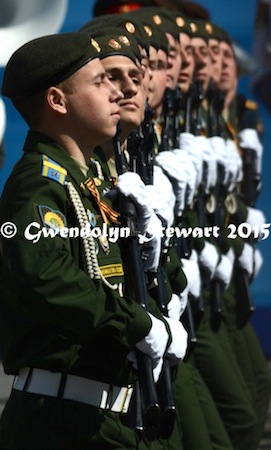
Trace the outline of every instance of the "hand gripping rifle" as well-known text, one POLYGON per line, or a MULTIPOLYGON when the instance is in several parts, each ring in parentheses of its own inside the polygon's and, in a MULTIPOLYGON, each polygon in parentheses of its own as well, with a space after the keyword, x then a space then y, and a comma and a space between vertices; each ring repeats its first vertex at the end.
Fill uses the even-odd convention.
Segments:
MULTIPOLYGON (((159 152, 172 150, 175 148, 180 148, 179 144, 180 128, 180 110, 182 97, 180 88, 174 90, 167 88, 164 95, 163 110, 163 116, 164 120, 162 132, 162 137, 159 152)), ((186 309, 181 320, 184 322, 189 334, 190 348, 196 343, 196 335, 195 326, 192 308, 192 303, 193 301, 192 296, 189 296, 189 300, 187 303, 186 309)), ((183 245, 187 248, 187 242, 184 242, 186 238, 180 238, 175 246, 178 256, 182 257, 178 250, 181 245, 181 241, 185 243, 183 245)), ((182 227, 182 223, 178 223, 178 227, 182 227)))
MULTIPOLYGON (((206 95, 208 107, 208 121, 209 135, 210 137, 217 136, 223 137, 222 113, 224 105, 224 97, 221 91, 217 89, 211 80, 206 95)), ((223 176, 223 167, 219 164, 217 164, 217 181, 212 193, 214 200, 215 207, 213 217, 213 224, 219 227, 220 231, 225 224, 225 209, 224 202, 226 195, 221 184, 221 180, 223 176)), ((218 329, 221 321, 221 317, 223 306, 223 300, 222 302, 224 288, 220 280, 214 278, 211 282, 211 322, 214 329, 218 329)), ((218 243, 220 250, 222 247, 222 237, 220 232, 218 243)))
MULTIPOLYGON (((247 272, 238 265, 235 270, 236 300, 237 323, 241 328, 249 319, 254 310, 254 307, 251 295, 249 283, 249 278, 247 272)), ((220 90, 216 90, 215 89, 211 106, 214 112, 214 121, 216 129, 216 135, 223 137, 224 133, 224 126, 222 122, 222 112, 224 105, 224 95, 220 90)), ((218 181, 215 192, 216 200, 216 209, 215 216, 216 224, 223 226, 226 217, 220 213, 224 211, 223 201, 227 193, 223 193, 218 181)), ((222 168, 218 166, 218 180, 223 178, 221 173, 222 168)), ((220 318, 220 314, 215 314, 214 316, 219 322, 220 318)), ((219 307, 215 300, 214 305, 214 309, 219 307)), ((216 299, 220 299, 218 298, 220 288, 216 287, 218 291, 216 299)))
MULTIPOLYGON (((200 108, 204 97, 202 83, 200 80, 194 80, 191 84, 185 100, 184 107, 185 111, 184 118, 184 131, 195 135, 199 135, 201 125, 200 122, 200 108)), ((190 323, 191 337, 190 339, 193 346, 196 342, 196 328, 199 324, 204 314, 204 301, 201 291, 199 298, 195 299, 191 294, 189 296, 191 308, 187 308, 186 312, 188 323, 190 323), (194 329, 192 325, 192 316, 194 323, 194 329)), ((200 225, 203 229, 205 222, 204 197, 201 185, 197 196, 198 214, 200 225)), ((187 239, 183 238, 180 243, 179 256, 183 258, 189 258, 191 251, 187 239)))
MULTIPOLYGON (((255 311, 255 307, 252 298, 248 273, 240 267, 237 267, 235 277, 236 282, 235 283, 237 295, 236 313, 237 315, 237 323, 240 328, 245 325, 255 311)), ((245 149, 243 156, 243 170, 244 174, 243 179, 242 193, 241 194, 248 206, 254 207, 257 199, 259 184, 260 186, 260 174, 257 173, 256 162, 257 155, 255 150, 251 149, 245 149)), ((256 128, 256 124, 251 124, 247 115, 245 104, 246 100, 244 96, 238 94, 237 101, 237 112, 239 123, 239 129, 252 128, 256 128)), ((252 234, 248 241, 250 245, 255 246, 255 241, 252 234)), ((242 220, 237 221, 241 222, 242 220)))
MULTIPOLYGON (((153 166, 154 144, 154 132, 152 122, 152 111, 147 104, 145 112, 145 117, 139 132, 137 129, 129 136, 127 143, 127 149, 130 156, 131 168, 139 174, 145 184, 152 184, 153 180, 153 166)), ((161 407, 160 436, 163 439, 167 439, 171 436, 175 422, 176 410, 173 391, 171 366, 170 368, 169 360, 165 357, 163 363, 162 370, 158 381, 156 385, 158 394, 160 409, 161 407)), ((163 264, 161 259, 161 263, 156 273, 148 273, 147 277, 149 289, 155 300, 162 314, 167 317, 166 296, 165 284, 166 282, 163 264)))
MULTIPOLYGON (((255 205, 261 183, 261 178, 258 172, 256 162, 257 158, 257 154, 255 150, 250 148, 243 149, 242 161, 243 159, 243 171, 244 175, 242 185, 242 190, 241 194, 246 204, 253 207, 255 205)), ((237 97, 237 108, 238 126, 239 130, 250 128, 256 129, 257 125, 257 121, 249 116, 246 105, 246 97, 240 94, 237 97)))
MULTIPOLYGON (((125 242, 120 241, 120 246, 123 260, 125 277, 125 283, 127 287, 129 297, 140 304, 144 308, 148 311, 148 295, 145 276, 142 262, 138 238, 136 210, 134 204, 128 199, 122 196, 119 205, 119 211, 121 215, 123 224, 130 227, 130 236, 124 239, 125 242)), ((136 349, 136 355, 139 379, 138 385, 136 385, 136 419, 137 421, 135 425, 136 431, 143 432, 148 440, 153 441, 159 437, 160 425, 160 409, 153 375, 152 362, 150 357, 136 349)), ((119 135, 118 131, 113 141, 115 155, 116 167, 119 175, 123 173, 127 170, 123 152, 120 145, 119 135)))

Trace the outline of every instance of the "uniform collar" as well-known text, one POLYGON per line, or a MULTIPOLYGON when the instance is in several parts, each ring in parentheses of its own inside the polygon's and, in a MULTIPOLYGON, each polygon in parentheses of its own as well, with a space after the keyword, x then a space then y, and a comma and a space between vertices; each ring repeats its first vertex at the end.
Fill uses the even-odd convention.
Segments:
MULTIPOLYGON (((82 172, 79 165, 77 163, 69 154, 64 148, 47 136, 39 132, 30 130, 27 135, 23 150, 26 154, 33 153, 37 153, 44 154, 62 166, 66 169, 69 175, 76 183, 78 186, 86 178, 82 172)), ((88 173, 88 177, 92 175, 88 173)))

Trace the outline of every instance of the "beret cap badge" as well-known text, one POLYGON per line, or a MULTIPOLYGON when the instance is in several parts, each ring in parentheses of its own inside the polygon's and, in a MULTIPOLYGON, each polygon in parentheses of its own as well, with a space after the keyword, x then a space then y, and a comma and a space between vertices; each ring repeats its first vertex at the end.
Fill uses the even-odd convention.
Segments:
POLYGON ((95 39, 91 38, 91 45, 95 48, 98 53, 102 52, 101 51, 101 48, 99 44, 95 39))
POLYGON ((206 23, 205 26, 205 28, 208 34, 212 34, 213 32, 213 27, 210 23, 206 23))
POLYGON ((179 27, 183 27, 185 25, 185 21, 184 21, 183 17, 179 16, 177 17, 176 18, 176 23, 179 27))
POLYGON ((135 27, 133 23, 131 22, 126 22, 125 25, 126 30, 130 33, 133 34, 135 33, 135 27))
POLYGON ((131 45, 130 41, 127 36, 123 35, 120 35, 119 37, 119 41, 123 44, 127 46, 130 46, 131 45))
POLYGON ((118 41, 114 39, 110 39, 108 42, 108 44, 111 48, 116 49, 121 49, 121 45, 118 41))

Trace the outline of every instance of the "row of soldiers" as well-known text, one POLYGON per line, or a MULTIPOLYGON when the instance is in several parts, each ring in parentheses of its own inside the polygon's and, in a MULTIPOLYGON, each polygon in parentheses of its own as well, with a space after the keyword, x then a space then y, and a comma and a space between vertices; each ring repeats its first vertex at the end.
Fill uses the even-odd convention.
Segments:
POLYGON ((255 206, 261 186, 262 149, 257 109, 254 103, 237 94, 238 72, 232 41, 225 31, 209 21, 191 19, 181 12, 159 7, 143 7, 128 13, 104 14, 83 25, 77 34, 47 37, 28 44, 11 59, 5 72, 2 93, 10 98, 31 128, 24 148, 25 154, 8 181, 0 205, 1 223, 15 222, 20 236, 2 240, 1 321, 1 340, 5 372, 17 376, 0 424, 0 449, 82 448, 87 449, 257 450, 263 432, 271 391, 271 378, 264 356, 250 322, 254 308, 249 287, 260 269, 262 261, 257 242, 264 230, 265 217, 255 206), (98 58, 105 74, 96 71, 95 88, 110 82, 115 87, 110 102, 119 104, 107 120, 119 119, 114 135, 105 137, 102 96, 99 113, 95 109, 86 135, 83 127, 95 105, 87 104, 88 92, 79 95, 75 88, 84 78, 68 78, 98 58), (90 225, 91 230, 120 228, 117 243, 107 233, 75 239, 61 234, 61 228, 90 225), (49 230, 59 230, 54 239, 38 238, 34 244, 26 241, 23 231, 32 220, 49 230), (50 116, 40 97, 46 92, 46 101, 57 114, 50 116), (27 69, 19 81, 16 77, 16 70, 23 61, 27 69), (59 114, 68 122, 60 128, 59 114), (87 50, 83 45, 86 34, 90 43, 87 50), (121 238, 121 231, 129 229, 129 234, 121 238), (107 400, 99 397, 101 388, 107 400), (66 145, 69 157, 63 151, 66 145))

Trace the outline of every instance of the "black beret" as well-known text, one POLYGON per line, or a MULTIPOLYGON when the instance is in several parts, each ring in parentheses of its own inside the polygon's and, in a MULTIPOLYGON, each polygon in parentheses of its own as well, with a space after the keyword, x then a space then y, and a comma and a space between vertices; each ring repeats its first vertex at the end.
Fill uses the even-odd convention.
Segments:
POLYGON ((13 53, 5 68, 2 87, 2 95, 6 96, 13 100, 21 99, 41 92, 51 86, 59 83, 67 78, 83 66, 93 59, 99 57, 99 49, 90 42, 90 38, 88 33, 78 32, 54 34, 32 40, 25 44, 13 53))

